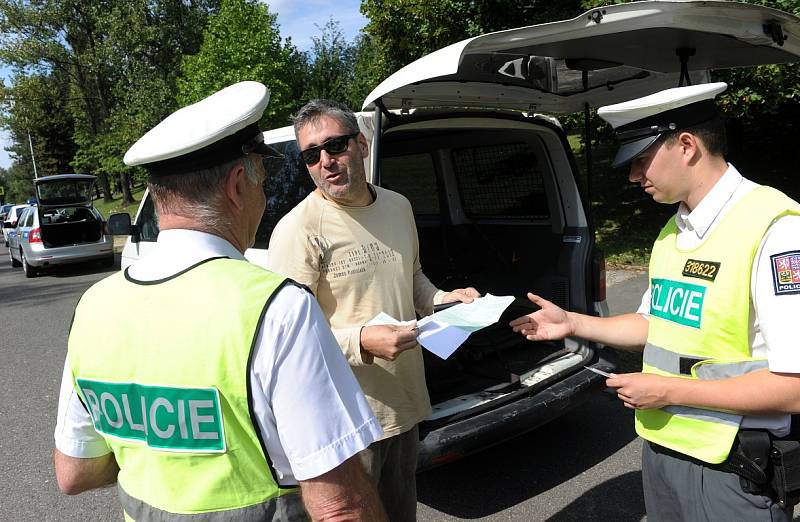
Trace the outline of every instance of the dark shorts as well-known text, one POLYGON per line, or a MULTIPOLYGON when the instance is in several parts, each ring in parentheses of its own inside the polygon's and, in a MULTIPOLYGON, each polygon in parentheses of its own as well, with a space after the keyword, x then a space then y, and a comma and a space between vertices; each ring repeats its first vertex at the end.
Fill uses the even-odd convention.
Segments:
POLYGON ((382 502, 391 522, 414 522, 416 518, 417 499, 416 494, 416 472, 419 438, 418 425, 406 432, 374 443, 358 454, 371 481, 375 484, 382 502))

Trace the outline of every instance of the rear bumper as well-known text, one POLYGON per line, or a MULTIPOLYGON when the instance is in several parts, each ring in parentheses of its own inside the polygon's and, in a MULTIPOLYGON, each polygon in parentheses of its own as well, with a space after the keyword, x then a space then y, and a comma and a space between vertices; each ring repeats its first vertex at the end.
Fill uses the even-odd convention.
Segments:
POLYGON ((60 265, 84 262, 95 260, 105 259, 113 255, 113 242, 110 240, 105 240, 95 243, 52 248, 48 249, 43 247, 28 248, 24 248, 26 259, 29 265, 39 268, 42 267, 60 265))
MULTIPOLYGON (((441 465, 495 445, 524 434, 556 418, 585 401, 591 394, 599 392, 604 388, 605 378, 582 367, 579 371, 563 379, 544 389, 493 410, 428 431, 425 430, 424 423, 420 425, 420 437, 419 454, 417 470, 420 471, 441 465)), ((613 360, 604 358, 603 350, 597 350, 601 353, 598 360, 589 366, 612 373, 616 366, 613 360)))

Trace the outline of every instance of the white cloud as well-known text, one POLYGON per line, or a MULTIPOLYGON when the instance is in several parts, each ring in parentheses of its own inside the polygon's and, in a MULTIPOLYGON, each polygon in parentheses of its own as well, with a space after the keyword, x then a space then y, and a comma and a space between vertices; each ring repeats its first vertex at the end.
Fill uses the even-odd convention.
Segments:
POLYGON ((11 164, 11 160, 8 153, 5 149, 5 147, 10 145, 10 138, 7 131, 0 129, 0 167, 4 168, 8 168, 11 164))
MULTIPOLYGON (((5 129, 0 128, 0 167, 7 169, 11 164, 11 160, 8 153, 5 149, 5 147, 10 146, 10 137, 5 129)), ((0 69, 0 77, 6 85, 10 84, 9 80, 11 71, 8 67, 2 66, 0 69)))

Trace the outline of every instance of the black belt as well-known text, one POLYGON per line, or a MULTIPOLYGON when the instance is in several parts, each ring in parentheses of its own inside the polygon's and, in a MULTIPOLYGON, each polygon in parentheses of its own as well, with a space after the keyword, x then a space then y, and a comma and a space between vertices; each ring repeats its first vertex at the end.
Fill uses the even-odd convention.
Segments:
POLYGON ((703 466, 707 468, 729 473, 733 473, 759 486, 765 485, 768 479, 767 468, 769 461, 770 440, 769 435, 766 431, 756 430, 740 430, 728 457, 724 462, 717 464, 708 463, 649 441, 648 443, 654 452, 703 466))

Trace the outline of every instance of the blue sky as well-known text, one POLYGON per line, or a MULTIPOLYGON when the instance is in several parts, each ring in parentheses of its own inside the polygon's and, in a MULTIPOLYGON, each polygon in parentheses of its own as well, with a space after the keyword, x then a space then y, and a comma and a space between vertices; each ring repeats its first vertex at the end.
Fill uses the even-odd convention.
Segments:
MULTIPOLYGON (((278 22, 283 38, 291 37, 295 46, 304 51, 310 50, 312 46, 311 37, 319 35, 318 27, 322 27, 331 18, 338 21, 346 40, 352 40, 364 26, 367 22, 366 18, 359 12, 360 0, 272 0, 264 2, 269 5, 271 12, 278 14, 278 22)), ((4 130, 0 129, 0 167, 8 168, 11 162, 5 149, 8 137, 4 130)), ((5 67, 0 67, 0 75, 7 81, 8 71, 5 67)))

